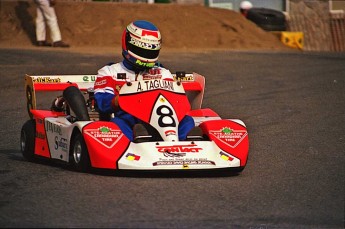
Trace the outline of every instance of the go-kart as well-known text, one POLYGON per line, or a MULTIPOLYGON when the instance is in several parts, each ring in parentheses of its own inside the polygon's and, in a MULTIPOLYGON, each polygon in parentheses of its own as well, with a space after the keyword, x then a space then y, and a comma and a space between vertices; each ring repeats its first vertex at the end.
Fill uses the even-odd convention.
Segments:
POLYGON ((25 87, 28 111, 30 118, 22 127, 20 140, 22 155, 28 160, 34 160, 38 157, 42 157, 66 162, 78 171, 89 172, 92 168, 128 171, 135 170, 139 171, 212 170, 220 170, 240 172, 245 168, 247 162, 249 146, 248 134, 244 123, 238 119, 223 119, 215 112, 208 108, 201 108, 205 85, 205 78, 197 73, 176 72, 173 82, 159 79, 130 82, 124 82, 119 92, 119 105, 121 109, 141 120, 141 124, 134 126, 134 140, 130 141, 118 126, 114 122, 110 121, 111 117, 98 111, 94 96, 93 85, 96 75, 25 76, 25 87), (36 98, 39 91, 50 91, 63 92, 64 103, 63 110, 59 111, 37 109, 36 98), (187 114, 195 120, 195 126, 183 141, 178 139, 178 126, 180 122, 187 114))

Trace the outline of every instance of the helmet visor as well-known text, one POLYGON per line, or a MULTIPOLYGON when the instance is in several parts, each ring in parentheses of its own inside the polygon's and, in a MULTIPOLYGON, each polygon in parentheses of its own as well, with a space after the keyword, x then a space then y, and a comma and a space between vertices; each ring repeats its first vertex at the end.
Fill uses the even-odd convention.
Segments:
POLYGON ((127 45, 127 49, 129 50, 136 55, 143 58, 142 60, 146 60, 146 59, 150 60, 154 60, 158 58, 159 54, 159 48, 157 49, 151 49, 143 47, 139 47, 135 45, 131 44, 133 43, 128 42, 127 45))

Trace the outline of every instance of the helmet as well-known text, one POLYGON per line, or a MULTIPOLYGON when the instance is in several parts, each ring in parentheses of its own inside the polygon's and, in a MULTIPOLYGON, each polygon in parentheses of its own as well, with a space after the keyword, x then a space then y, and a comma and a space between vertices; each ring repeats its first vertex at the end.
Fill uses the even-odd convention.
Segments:
POLYGON ((138 20, 131 23, 127 26, 123 33, 122 38, 122 54, 124 58, 136 67, 143 68, 152 68, 155 64, 158 58, 161 45, 161 36, 160 32, 157 27, 150 22, 142 20, 138 20))
POLYGON ((253 6, 251 2, 249 1, 242 1, 240 5, 240 9, 247 10, 251 9, 253 6))

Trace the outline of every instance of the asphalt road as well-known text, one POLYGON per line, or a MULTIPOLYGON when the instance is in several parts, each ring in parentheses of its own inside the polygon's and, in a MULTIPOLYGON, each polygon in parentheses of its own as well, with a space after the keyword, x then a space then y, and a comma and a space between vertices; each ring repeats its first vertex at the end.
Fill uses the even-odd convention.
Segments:
MULTIPOLYGON (((58 74, 95 74, 98 68, 111 61, 119 61, 121 56, 79 54, 38 50, 19 50, 1 49, 0 54, 1 137, 0 149, 0 227, 89 227, 138 228, 344 228, 344 222, 345 83, 345 54, 327 53, 224 52, 194 53, 162 53, 161 61, 173 71, 197 72, 206 76, 206 91, 203 106, 212 108, 225 118, 238 118, 244 121, 248 127, 250 143, 249 161, 244 171, 239 176, 121 176, 109 174, 84 174, 68 170, 65 166, 54 163, 31 163, 24 160, 20 152, 19 139, 21 126, 28 118, 25 106, 23 74, 41 75, 58 74)), ((39 105, 51 103, 48 98, 39 105)))

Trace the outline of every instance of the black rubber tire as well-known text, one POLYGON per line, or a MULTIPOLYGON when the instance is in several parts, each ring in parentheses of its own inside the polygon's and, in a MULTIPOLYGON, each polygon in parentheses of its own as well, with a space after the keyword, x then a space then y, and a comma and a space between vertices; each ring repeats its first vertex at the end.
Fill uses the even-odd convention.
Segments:
POLYGON ((86 144, 81 133, 79 131, 73 138, 71 143, 70 154, 70 165, 76 170, 80 172, 89 172, 91 168, 90 158, 89 155, 86 144))
POLYGON ((35 158, 35 152, 34 154, 35 146, 35 141, 36 125, 35 120, 31 119, 27 121, 26 121, 21 130, 20 141, 21 151, 24 158, 29 161, 33 161, 35 158))
POLYGON ((74 113, 75 114, 78 121, 90 121, 90 119, 86 105, 85 99, 81 92, 78 88, 74 86, 70 86, 63 91, 63 98, 66 100, 69 107, 74 113))
POLYGON ((283 12, 271 9, 263 8, 253 8, 249 10, 247 15, 247 19, 253 22, 263 29, 267 31, 286 31, 286 21, 285 16, 283 12))

